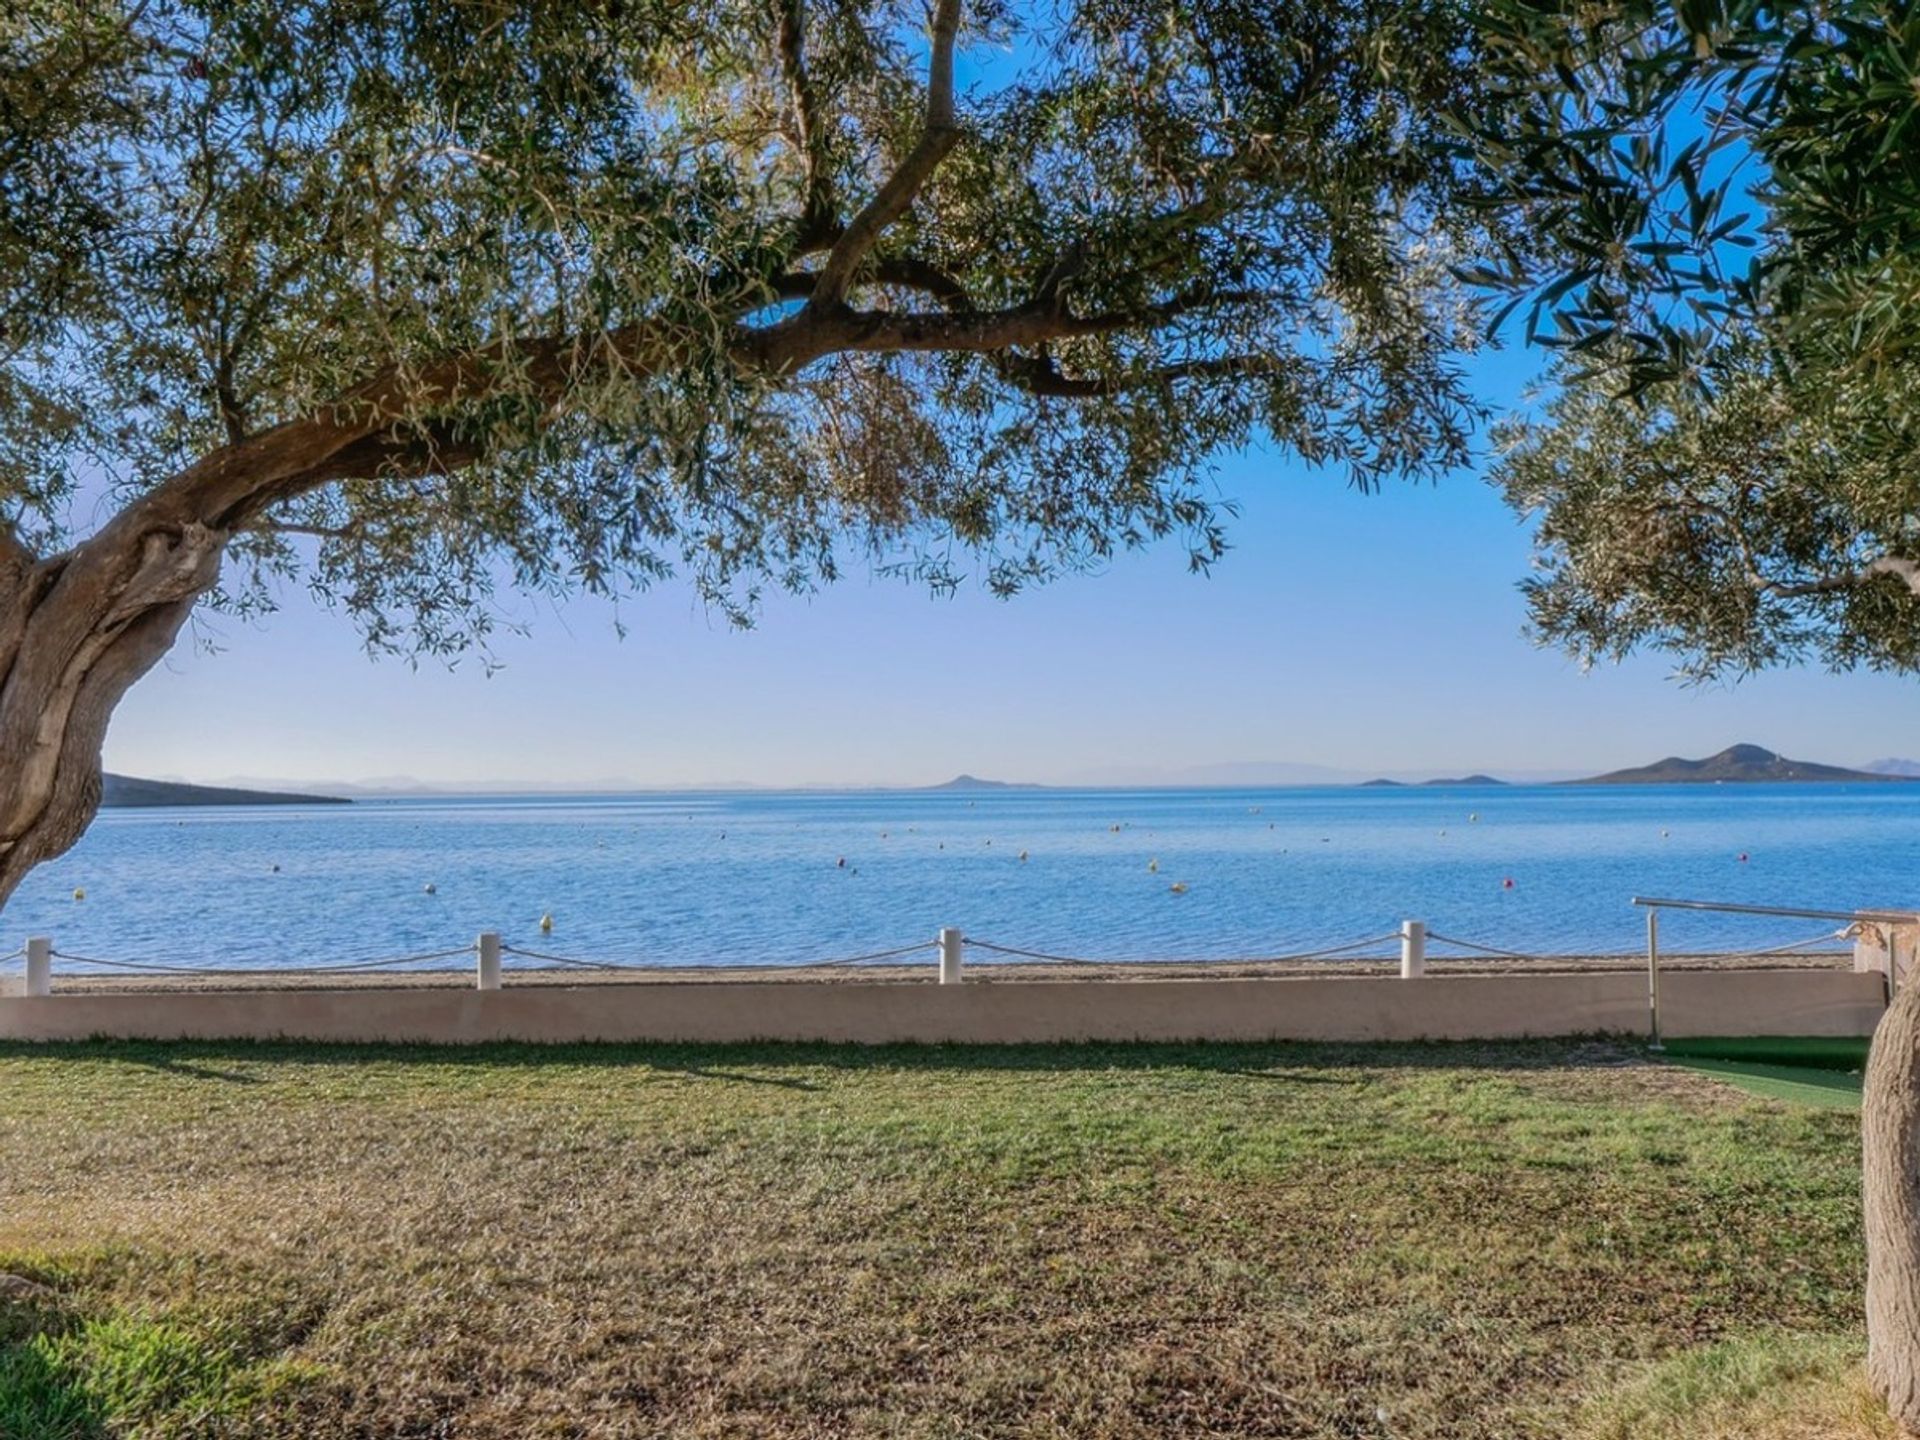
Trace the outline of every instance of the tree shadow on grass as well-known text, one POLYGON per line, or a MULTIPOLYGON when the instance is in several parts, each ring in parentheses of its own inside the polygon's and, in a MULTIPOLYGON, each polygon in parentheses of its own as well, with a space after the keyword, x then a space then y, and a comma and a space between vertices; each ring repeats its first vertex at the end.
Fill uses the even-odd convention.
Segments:
POLYGON ((1364 1086, 1372 1083, 1365 1073, 1339 1074, 1319 1073, 1292 1068, 1255 1069, 1247 1068, 1219 1067, 1219 1073, 1247 1079, 1303 1085, 1364 1086))
POLYGON ((770 1086, 800 1091, 813 1092, 821 1090, 822 1086, 805 1080, 789 1077, 748 1073, 735 1070, 724 1070, 702 1065, 649 1062, 651 1068, 698 1079, 718 1080, 731 1083, 770 1086))
POLYGON ((26 1344, 0 1346, 0 1434, 11 1440, 104 1440, 109 1433, 96 1404, 42 1345, 26 1344))
POLYGON ((151 1053, 134 1054, 124 1057, 130 1062, 165 1073, 196 1079, 216 1080, 232 1084, 251 1085, 260 1083, 261 1077, 256 1074, 198 1063, 178 1053, 169 1053, 165 1047, 154 1046, 151 1053))
POLYGON ((401 1065, 441 1069, 560 1070, 588 1067, 638 1068, 728 1082, 812 1089, 812 1082, 764 1071, 1086 1073, 1176 1070, 1299 1083, 1358 1083, 1355 1079, 1309 1074, 1313 1071, 1491 1070, 1521 1072, 1586 1067, 1616 1068, 1653 1063, 1640 1043, 1611 1036, 1536 1041, 1355 1043, 1295 1042, 1092 1042, 996 1045, 757 1042, 738 1044, 628 1043, 486 1043, 470 1045, 326 1043, 265 1041, 168 1041, 0 1042, 0 1061, 125 1063, 195 1078, 251 1083, 270 1077, 255 1067, 401 1065))
POLYGON ((58 1309, 41 1298, 18 1299, 0 1295, 0 1435, 9 1440, 104 1440, 109 1431, 99 1405, 50 1341, 68 1322, 58 1309))

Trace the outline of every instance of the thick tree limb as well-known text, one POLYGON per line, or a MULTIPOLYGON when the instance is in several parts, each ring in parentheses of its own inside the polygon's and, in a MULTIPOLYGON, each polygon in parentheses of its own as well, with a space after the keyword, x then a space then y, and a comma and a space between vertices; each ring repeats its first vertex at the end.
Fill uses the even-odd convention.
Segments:
MULTIPOLYGON (((248 528, 271 506, 336 481, 392 473, 423 475, 452 471, 480 457, 471 443, 411 417, 497 393, 510 360, 512 383, 557 405, 576 381, 616 368, 639 378, 658 373, 689 353, 683 336, 663 324, 645 324, 609 333, 530 342, 449 358, 413 373, 389 372, 363 384, 333 405, 219 449, 163 483, 144 501, 110 523, 139 527, 203 523, 224 530, 248 528)), ((1185 296, 1145 310, 1074 316, 1042 305, 990 311, 973 310, 961 283, 935 266, 908 258, 879 261, 871 273, 876 281, 920 290, 952 308, 943 312, 805 311, 770 327, 735 326, 730 346, 736 364, 788 374, 832 353, 946 350, 988 354, 1151 326, 1204 306, 1258 302, 1259 292, 1215 292, 1185 296)), ((1012 377, 1035 392, 1065 396, 1110 393, 1095 383, 1013 367, 1012 377)), ((1155 380, 1248 372, 1249 360, 1230 358, 1191 361, 1156 373, 1155 380)), ((777 293, 818 295, 819 279, 801 272, 776 281, 777 293)))
POLYGON ((858 269, 885 230, 904 213, 958 138, 954 99, 954 53, 960 13, 960 0, 937 0, 930 28, 931 47, 925 116, 919 141, 834 244, 821 268, 810 306, 822 310, 842 305, 858 269))

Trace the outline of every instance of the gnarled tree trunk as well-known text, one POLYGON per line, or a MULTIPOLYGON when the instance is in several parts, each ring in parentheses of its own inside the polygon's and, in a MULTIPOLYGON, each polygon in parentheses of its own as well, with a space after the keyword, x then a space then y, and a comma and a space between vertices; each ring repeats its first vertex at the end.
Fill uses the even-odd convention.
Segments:
POLYGON ((135 504, 91 539, 60 555, 40 562, 19 551, 0 566, 0 905, 35 865, 67 851, 80 836, 98 809, 101 787, 101 749, 112 711, 129 688, 168 652, 194 604, 215 583, 226 535, 196 522, 166 522, 149 506, 135 504))
POLYGON ((1920 984, 1901 986, 1875 1034, 1866 1073, 1862 1116, 1864 1205, 1868 1268, 1867 1288, 1868 1364, 1871 1383, 1907 1433, 1920 1436, 1920 984))

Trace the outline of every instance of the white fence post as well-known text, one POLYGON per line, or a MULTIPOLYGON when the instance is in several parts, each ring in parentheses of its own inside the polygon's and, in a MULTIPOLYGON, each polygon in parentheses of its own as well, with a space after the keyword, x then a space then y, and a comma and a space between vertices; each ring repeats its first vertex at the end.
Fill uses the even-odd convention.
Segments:
POLYGON ((938 940, 940 954, 939 965, 939 983, 943 985, 962 983, 963 932, 958 928, 947 927, 940 930, 938 940))
POLYGON ((482 932, 477 939, 477 988, 481 990, 497 990, 501 988, 501 938, 498 932, 482 932))
POLYGON ((1402 921, 1401 932, 1401 978, 1418 978, 1424 976, 1426 936, 1427 932, 1425 922, 1411 919, 1402 921))
POLYGON ((1660 1025, 1660 987, 1658 917, 1660 908, 1656 905, 1647 908, 1647 944, 1649 1023, 1649 1050, 1664 1051, 1660 1025))
POLYGON ((28 996, 46 996, 51 994, 51 972, 52 940, 47 937, 32 937, 26 941, 26 969, 24 993, 28 996))

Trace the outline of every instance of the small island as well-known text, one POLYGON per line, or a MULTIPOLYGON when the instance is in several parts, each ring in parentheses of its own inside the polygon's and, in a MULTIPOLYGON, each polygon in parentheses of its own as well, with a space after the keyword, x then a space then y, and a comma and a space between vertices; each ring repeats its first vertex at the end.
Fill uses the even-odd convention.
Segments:
POLYGON ((153 780, 106 773, 102 777, 101 808, 140 808, 198 806, 340 805, 353 803, 343 797, 264 791, 153 780))
POLYGON ((1656 763, 1560 783, 1576 785, 1669 784, 1678 783, 1905 783, 1914 777, 1852 769, 1791 759, 1754 744, 1737 744, 1703 760, 1668 757, 1656 763))
POLYGON ((1027 790, 1045 788, 1035 783, 1027 782, 1010 782, 980 778, 963 773, 950 780, 939 784, 922 788, 928 791, 1027 790))

